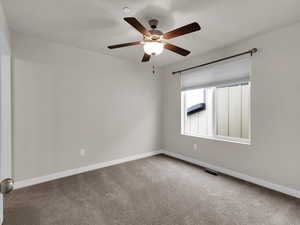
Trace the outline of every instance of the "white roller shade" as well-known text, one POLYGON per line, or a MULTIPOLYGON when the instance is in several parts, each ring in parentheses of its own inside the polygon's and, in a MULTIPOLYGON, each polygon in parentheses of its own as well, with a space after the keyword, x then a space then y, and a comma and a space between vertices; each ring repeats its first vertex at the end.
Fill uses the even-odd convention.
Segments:
POLYGON ((187 71, 181 73, 181 90, 187 90, 191 89, 208 87, 246 82, 250 81, 251 63, 251 57, 244 57, 219 63, 213 64, 203 67, 187 71))

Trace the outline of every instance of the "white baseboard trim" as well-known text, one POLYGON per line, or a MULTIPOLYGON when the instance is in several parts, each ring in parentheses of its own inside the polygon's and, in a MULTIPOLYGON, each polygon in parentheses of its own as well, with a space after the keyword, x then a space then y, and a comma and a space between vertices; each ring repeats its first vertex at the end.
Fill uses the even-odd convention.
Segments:
POLYGON ((95 164, 83 167, 73 169, 65 171, 55 173, 39 177, 18 181, 14 184, 14 189, 17 189, 30 186, 37 184, 46 182, 61 178, 86 172, 102 168, 119 164, 126 162, 135 160, 152 156, 156 155, 161 153, 161 151, 154 151, 152 152, 147 152, 127 157, 113 160, 111 161, 102 162, 95 164))
POLYGON ((201 161, 181 154, 176 153, 163 150, 148 152, 135 155, 127 157, 105 162, 103 162, 87 166, 73 169, 48 175, 35 178, 28 179, 16 182, 13 188, 17 189, 33 185, 50 181, 57 179, 74 175, 94 170, 127 162, 160 154, 164 154, 175 158, 180 159, 193 164, 212 169, 221 173, 223 173, 239 179, 247 181, 269 189, 284 193, 293 197, 300 198, 300 190, 290 188, 280 185, 276 184, 257 178, 253 177, 228 169, 220 167, 207 163, 201 161))
POLYGON ((163 150, 160 152, 162 153, 172 157, 183 160, 190 163, 211 169, 230 176, 256 184, 263 187, 283 193, 298 198, 300 198, 300 190, 298 190, 290 188, 280 185, 276 184, 257 178, 253 177, 228 169, 209 164, 195 159, 190 157, 185 156, 181 154, 176 153, 163 150))

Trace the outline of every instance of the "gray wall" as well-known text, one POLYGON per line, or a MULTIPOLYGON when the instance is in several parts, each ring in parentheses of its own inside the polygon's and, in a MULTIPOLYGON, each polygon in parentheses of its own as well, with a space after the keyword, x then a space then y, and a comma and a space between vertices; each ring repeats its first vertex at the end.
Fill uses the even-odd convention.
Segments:
POLYGON ((13 55, 13 142, 14 176, 17 181, 49 174, 70 169, 150 151, 161 149, 162 112, 161 105, 162 94, 160 77, 153 77, 151 66, 128 62, 111 57, 37 39, 13 33, 12 37, 13 55), (85 157, 80 156, 79 152, 81 148, 87 149, 85 157))
POLYGON ((163 149, 186 155, 217 166, 222 167, 292 188, 300 189, 300 149, 299 145, 300 109, 299 99, 300 95, 300 71, 299 67, 300 57, 300 23, 292 26, 268 33, 204 55, 200 56, 179 64, 164 67, 160 74, 164 77, 164 136, 163 149), (251 146, 186 136, 180 135, 180 105, 179 76, 172 76, 171 71, 229 55, 253 48, 258 47, 259 51, 253 58, 253 65, 251 103, 252 107, 251 111, 252 117, 252 142, 251 146), (200 150, 193 150, 193 143, 198 144, 200 150))

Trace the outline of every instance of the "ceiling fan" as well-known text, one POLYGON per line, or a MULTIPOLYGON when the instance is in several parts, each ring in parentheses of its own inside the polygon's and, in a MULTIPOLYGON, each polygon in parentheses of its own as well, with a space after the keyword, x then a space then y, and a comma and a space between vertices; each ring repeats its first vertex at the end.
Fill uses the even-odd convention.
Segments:
POLYGON ((124 20, 132 26, 143 35, 143 41, 139 41, 126 43, 115 45, 108 46, 109 49, 112 49, 137 45, 143 45, 144 49, 144 55, 141 62, 145 62, 150 61, 151 55, 158 55, 162 53, 164 49, 172 51, 178 54, 183 56, 187 56, 190 52, 190 51, 166 42, 168 40, 180 36, 200 30, 201 28, 198 23, 194 22, 190 24, 181 27, 163 34, 161 31, 156 29, 159 21, 155 19, 149 20, 149 24, 152 29, 148 31, 136 18, 132 17, 125 17, 124 20))

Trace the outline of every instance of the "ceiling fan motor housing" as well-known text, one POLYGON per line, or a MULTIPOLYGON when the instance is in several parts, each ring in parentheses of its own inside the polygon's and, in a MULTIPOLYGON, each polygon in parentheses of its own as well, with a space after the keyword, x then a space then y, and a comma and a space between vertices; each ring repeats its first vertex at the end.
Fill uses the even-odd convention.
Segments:
POLYGON ((145 39, 149 39, 153 41, 157 41, 160 40, 163 34, 161 31, 157 30, 149 30, 150 34, 151 32, 151 37, 145 39))
POLYGON ((163 34, 160 30, 156 30, 157 26, 159 22, 159 21, 155 19, 152 19, 148 21, 149 24, 152 29, 153 30, 149 30, 150 34, 151 32, 151 36, 150 38, 146 38, 151 40, 153 41, 157 41, 160 40, 163 34))

